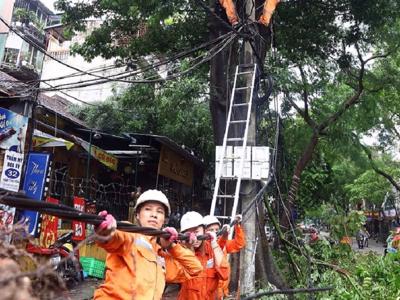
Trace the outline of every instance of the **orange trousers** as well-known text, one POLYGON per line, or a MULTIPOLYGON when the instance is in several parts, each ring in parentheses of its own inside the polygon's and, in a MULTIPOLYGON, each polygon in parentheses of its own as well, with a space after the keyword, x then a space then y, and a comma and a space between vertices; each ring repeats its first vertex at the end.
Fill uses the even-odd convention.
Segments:
MULTIPOLYGON (((266 26, 268 26, 270 22, 272 16, 280 0, 265 0, 264 6, 263 8, 263 12, 260 18, 259 17, 259 22, 266 26)), ((219 1, 221 5, 225 10, 229 21, 232 25, 236 24, 239 20, 233 0, 219 0, 219 1)))
POLYGON ((218 300, 222 300, 223 298, 228 296, 229 294, 229 286, 231 269, 229 265, 228 279, 226 280, 220 280, 218 283, 218 300))

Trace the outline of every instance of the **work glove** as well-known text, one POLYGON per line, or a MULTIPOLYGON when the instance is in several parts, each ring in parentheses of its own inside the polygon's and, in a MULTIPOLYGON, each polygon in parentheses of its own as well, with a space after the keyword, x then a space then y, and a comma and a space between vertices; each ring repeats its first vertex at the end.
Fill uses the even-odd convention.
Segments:
POLYGON ((102 217, 104 217, 104 221, 96 228, 97 237, 95 238, 101 242, 106 242, 110 240, 113 236, 115 233, 117 226, 117 224, 115 218, 110 214, 108 214, 108 212, 104 210, 105 211, 101 211, 98 215, 102 217))
POLYGON ((174 242, 176 241, 178 237, 178 233, 176 229, 173 227, 167 227, 162 230, 171 234, 170 235, 170 236, 168 240, 170 242, 174 242))
POLYGON ((234 219, 237 224, 240 224, 242 221, 242 215, 241 214, 237 214, 234 219))
POLYGON ((217 241, 217 237, 215 232, 211 231, 206 233, 208 234, 206 235, 208 235, 211 242, 212 243, 217 241))
POLYGON ((213 249, 217 247, 219 247, 219 246, 217 242, 217 237, 215 232, 207 232, 207 235, 210 237, 211 245, 213 249))
POLYGON ((169 238, 165 238, 161 237, 160 238, 159 244, 160 243, 162 248, 167 249, 171 248, 172 244, 176 241, 178 237, 178 233, 175 228, 171 227, 167 227, 162 230, 171 234, 169 238))
POLYGON ((188 237, 187 244, 192 245, 196 242, 197 242, 197 237, 195 233, 193 232, 189 232, 191 233, 186 233, 186 234, 188 237))
POLYGON ((229 234, 230 230, 230 226, 229 224, 225 224, 222 226, 221 233, 222 231, 222 236, 225 238, 227 238, 229 234))

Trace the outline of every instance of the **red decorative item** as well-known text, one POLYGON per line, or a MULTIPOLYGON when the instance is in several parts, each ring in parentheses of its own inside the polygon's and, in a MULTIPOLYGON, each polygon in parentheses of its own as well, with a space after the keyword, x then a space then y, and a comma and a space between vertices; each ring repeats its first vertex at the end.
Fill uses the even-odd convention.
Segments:
MULTIPOLYGON (((72 239, 78 241, 84 240, 86 235, 85 232, 85 224, 84 222, 76 221, 72 221, 73 236, 72 239)), ((73 201, 74 205, 74 208, 83 212, 85 211, 85 199, 81 197, 77 197, 75 196, 73 201)))
MULTIPOLYGON (((58 217, 48 215, 44 214, 42 217, 41 227, 41 231, 39 241, 40 246, 45 248, 49 248, 51 246, 50 245, 54 244, 58 237, 57 228, 58 230, 58 217)), ((57 204, 59 203, 59 200, 54 198, 48 197, 47 196, 46 202, 57 204)))

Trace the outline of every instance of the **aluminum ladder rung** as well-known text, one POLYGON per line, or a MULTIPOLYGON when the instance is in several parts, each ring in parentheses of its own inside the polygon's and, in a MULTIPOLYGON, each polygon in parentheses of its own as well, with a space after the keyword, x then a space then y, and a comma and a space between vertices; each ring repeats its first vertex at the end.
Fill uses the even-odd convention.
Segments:
POLYGON ((231 216, 215 216, 216 218, 221 219, 231 219, 231 216))
POLYGON ((236 120, 228 122, 231 124, 236 124, 245 123, 248 121, 246 120, 236 120))
POLYGON ((233 141, 242 141, 245 139, 241 138, 227 138, 227 140, 228 142, 233 141))
POLYGON ((253 74, 253 71, 246 71, 244 72, 238 72, 237 75, 244 75, 249 74, 253 74))
POLYGON ((228 199, 233 198, 236 196, 234 195, 217 195, 217 198, 223 198, 228 199))
POLYGON ((245 87, 239 87, 234 89, 237 91, 249 89, 253 88, 251 86, 247 86, 245 87))
POLYGON ((236 107, 247 106, 250 104, 246 103, 237 103, 232 105, 234 106, 232 107, 236 107))
POLYGON ((254 64, 242 64, 237 67, 242 68, 250 68, 250 67, 254 68, 254 64))

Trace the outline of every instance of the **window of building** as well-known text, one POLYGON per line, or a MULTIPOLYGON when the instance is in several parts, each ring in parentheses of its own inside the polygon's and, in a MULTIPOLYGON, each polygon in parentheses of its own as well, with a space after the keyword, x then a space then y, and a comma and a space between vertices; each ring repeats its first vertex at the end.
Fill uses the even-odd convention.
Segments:
POLYGON ((9 48, 5 48, 4 58, 3 61, 4 63, 16 65, 18 57, 19 49, 9 48))

